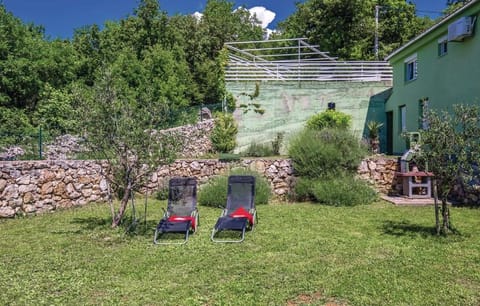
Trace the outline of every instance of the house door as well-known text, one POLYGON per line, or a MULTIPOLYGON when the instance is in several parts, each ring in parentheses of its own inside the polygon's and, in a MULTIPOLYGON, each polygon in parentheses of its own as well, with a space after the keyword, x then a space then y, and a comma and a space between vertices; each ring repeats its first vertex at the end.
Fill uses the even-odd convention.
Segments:
POLYGON ((387 155, 393 155, 393 111, 388 111, 390 112, 386 112, 386 151, 387 155))

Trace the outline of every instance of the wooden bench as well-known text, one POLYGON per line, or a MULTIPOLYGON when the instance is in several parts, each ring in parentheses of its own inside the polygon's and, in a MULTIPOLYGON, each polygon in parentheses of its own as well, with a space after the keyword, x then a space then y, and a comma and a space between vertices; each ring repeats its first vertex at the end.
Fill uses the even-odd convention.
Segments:
POLYGON ((431 179, 434 175, 430 172, 425 172, 412 171, 408 172, 396 172, 395 175, 397 177, 402 178, 403 191, 403 195, 404 195, 410 198, 431 198, 431 179), (418 177, 420 180, 420 182, 417 182, 418 177))

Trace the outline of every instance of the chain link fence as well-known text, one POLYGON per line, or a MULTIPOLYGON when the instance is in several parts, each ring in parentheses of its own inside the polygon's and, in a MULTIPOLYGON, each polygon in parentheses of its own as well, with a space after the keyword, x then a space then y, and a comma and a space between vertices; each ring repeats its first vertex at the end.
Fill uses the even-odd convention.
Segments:
MULTIPOLYGON (((39 160, 46 159, 49 147, 53 145, 60 146, 66 142, 70 143, 75 140, 69 140, 57 141, 64 136, 55 131, 51 131, 44 127, 37 127, 33 130, 26 133, 8 132, 8 127, 1 129, 0 136, 0 161, 25 160, 39 160)), ((171 128, 189 124, 193 124, 204 120, 211 119, 216 112, 225 111, 230 111, 225 103, 215 103, 217 104, 198 105, 170 111, 165 114, 165 126, 159 128, 171 128)), ((82 132, 70 133, 79 137, 70 137, 79 140, 82 132)), ((81 153, 78 158, 82 158, 81 153)))

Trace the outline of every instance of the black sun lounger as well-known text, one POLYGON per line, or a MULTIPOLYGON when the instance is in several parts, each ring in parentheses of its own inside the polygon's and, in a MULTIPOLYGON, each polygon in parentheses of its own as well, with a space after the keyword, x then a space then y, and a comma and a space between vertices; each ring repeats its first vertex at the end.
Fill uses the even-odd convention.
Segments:
POLYGON ((174 178, 170 179, 169 184, 168 205, 163 217, 159 222, 155 230, 154 243, 157 244, 183 244, 187 243, 190 232, 196 232, 199 220, 199 217, 197 207, 197 182, 195 178, 187 177, 183 177, 179 178, 174 178), (181 242, 161 241, 159 240, 164 233, 184 233, 184 238, 181 242))
POLYGON ((245 233, 247 229, 253 230, 256 222, 255 195, 255 176, 237 175, 228 177, 228 186, 226 207, 216 223, 211 235, 211 240, 215 242, 242 242, 245 237, 245 233), (219 239, 216 235, 223 231, 234 231, 241 232, 239 239, 219 239))

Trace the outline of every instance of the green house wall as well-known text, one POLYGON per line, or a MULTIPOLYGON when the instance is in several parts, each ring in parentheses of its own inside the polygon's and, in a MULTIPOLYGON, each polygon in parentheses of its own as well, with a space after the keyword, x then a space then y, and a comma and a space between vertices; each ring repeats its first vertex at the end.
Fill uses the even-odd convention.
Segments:
POLYGON ((392 93, 385 106, 385 112, 393 112, 393 153, 403 153, 406 148, 406 142, 402 135, 399 110, 402 105, 406 105, 406 126, 408 132, 420 130, 420 99, 428 96, 428 108, 434 110, 445 110, 450 111, 453 104, 480 104, 480 34, 478 24, 480 20, 476 20, 472 36, 461 42, 447 42, 448 51, 446 55, 439 56, 438 49, 438 41, 448 33, 448 25, 464 16, 478 17, 480 10, 480 1, 468 8, 459 12, 448 20, 393 56, 389 60, 393 68, 393 88, 392 93), (405 81, 405 60, 416 53, 417 55, 417 67, 418 75, 416 80, 410 81, 405 81))

